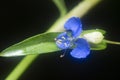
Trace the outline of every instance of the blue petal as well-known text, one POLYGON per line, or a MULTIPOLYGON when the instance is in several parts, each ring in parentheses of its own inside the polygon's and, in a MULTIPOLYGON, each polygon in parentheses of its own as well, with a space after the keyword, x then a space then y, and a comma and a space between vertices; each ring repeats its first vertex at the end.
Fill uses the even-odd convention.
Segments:
POLYGON ((71 31, 72 33, 73 38, 74 37, 78 37, 82 31, 82 25, 80 20, 81 19, 77 17, 73 17, 71 18, 65 23, 64 27, 67 31, 71 31))
POLYGON ((78 59, 82 58, 86 58, 90 53, 90 47, 88 43, 85 39, 80 38, 79 37, 75 43, 76 47, 72 50, 70 54, 71 54, 71 56, 75 58, 80 58, 78 59))
POLYGON ((57 38, 56 37, 56 42, 57 46, 61 49, 66 49, 70 47, 70 40, 68 39, 69 37, 66 32, 59 34, 57 38))

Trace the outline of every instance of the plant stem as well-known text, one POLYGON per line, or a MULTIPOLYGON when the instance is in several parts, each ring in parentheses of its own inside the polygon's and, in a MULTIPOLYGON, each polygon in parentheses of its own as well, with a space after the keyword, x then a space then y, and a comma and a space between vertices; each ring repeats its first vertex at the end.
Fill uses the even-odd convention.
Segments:
POLYGON ((69 12, 69 13, 62 17, 57 20, 48 31, 49 32, 59 32, 64 31, 64 27, 63 27, 66 20, 71 17, 73 16, 80 17, 84 16, 84 15, 96 5, 101 1, 103 0, 83 0, 85 1, 81 2, 76 6, 74 6, 76 7, 69 12))
POLYGON ((39 55, 33 55, 35 56, 31 55, 26 57, 16 66, 16 67, 5 80, 18 80, 18 79, 26 70, 30 65, 37 57, 39 55))
POLYGON ((63 0, 53 0, 53 1, 57 7, 60 13, 60 17, 64 16, 67 12, 67 7, 66 9, 65 1, 63 0))
MULTIPOLYGON (((65 30, 63 28, 63 26, 64 24, 67 19, 73 16, 76 16, 81 17, 85 14, 93 7, 101 1, 102 0, 86 0, 82 2, 77 5, 76 7, 63 17, 59 18, 51 27, 47 32, 57 32, 65 30)), ((18 79, 25 71, 31 64, 38 56, 39 55, 28 55, 30 56, 26 56, 16 67, 5 80, 18 80, 18 79)))
POLYGON ((107 43, 112 44, 120 45, 120 42, 113 41, 107 40, 103 40, 107 43))

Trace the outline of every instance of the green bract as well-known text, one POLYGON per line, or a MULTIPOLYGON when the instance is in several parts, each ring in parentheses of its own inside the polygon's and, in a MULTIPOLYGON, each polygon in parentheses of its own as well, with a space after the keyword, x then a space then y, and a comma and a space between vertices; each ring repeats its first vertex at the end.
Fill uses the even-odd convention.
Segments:
POLYGON ((84 35, 86 35, 86 34, 90 34, 91 36, 88 37, 88 38, 92 38, 87 41, 89 42, 90 46, 91 47, 91 50, 102 50, 105 49, 107 47, 106 42, 104 41, 104 39, 103 40, 104 36, 103 35, 107 32, 101 29, 84 30, 81 35, 79 36, 84 38, 84 35), (96 36, 96 40, 95 41, 91 41, 94 40, 95 37, 93 37, 93 36, 96 36), (93 34, 95 33, 99 35, 94 35, 92 36, 92 34, 93 34), (93 39, 92 39, 93 38, 93 39), (98 41, 97 41, 98 40, 98 41))
POLYGON ((96 44, 90 44, 91 48, 91 50, 102 50, 106 48, 107 46, 106 42, 104 40, 100 43, 95 45, 96 44))

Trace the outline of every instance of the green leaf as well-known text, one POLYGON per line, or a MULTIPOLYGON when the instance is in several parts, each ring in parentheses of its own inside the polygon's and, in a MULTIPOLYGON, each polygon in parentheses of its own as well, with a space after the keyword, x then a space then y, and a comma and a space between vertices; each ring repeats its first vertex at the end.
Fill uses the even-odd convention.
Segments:
POLYGON ((56 38, 58 34, 61 34, 57 32, 49 32, 51 33, 47 33, 39 34, 35 36, 29 38, 25 40, 23 40, 23 41, 11 46, 4 50, 0 53, 0 56, 6 57, 17 56, 27 55, 34 54, 39 54, 51 52, 57 51, 61 50, 56 46, 54 38, 55 39, 56 38))
POLYGON ((103 40, 101 43, 97 44, 90 44, 91 50, 102 50, 106 49, 107 45, 105 41, 103 40))

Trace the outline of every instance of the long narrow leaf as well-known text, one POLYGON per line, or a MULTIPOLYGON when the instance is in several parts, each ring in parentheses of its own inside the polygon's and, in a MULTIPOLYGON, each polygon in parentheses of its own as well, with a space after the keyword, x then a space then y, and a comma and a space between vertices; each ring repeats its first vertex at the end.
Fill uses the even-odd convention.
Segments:
POLYGON ((21 42, 9 47, 1 52, 0 55, 1 56, 7 57, 14 56, 28 55, 33 54, 38 54, 52 52, 60 50, 56 45, 55 42, 54 38, 60 33, 57 32, 49 32, 51 33, 47 33, 39 34, 35 36, 29 38, 21 42))

